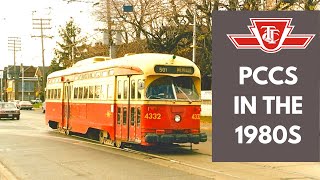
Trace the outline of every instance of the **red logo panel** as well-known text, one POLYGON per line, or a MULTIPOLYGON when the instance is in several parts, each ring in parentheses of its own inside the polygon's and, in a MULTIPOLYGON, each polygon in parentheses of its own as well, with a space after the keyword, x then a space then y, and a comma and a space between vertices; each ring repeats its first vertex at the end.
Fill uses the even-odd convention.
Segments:
POLYGON ((237 49, 260 49, 267 53, 275 53, 283 49, 305 49, 311 41, 314 38, 315 34, 290 34, 295 26, 291 25, 292 18, 250 18, 251 23, 248 27, 251 33, 252 34, 227 34, 227 35, 237 49))

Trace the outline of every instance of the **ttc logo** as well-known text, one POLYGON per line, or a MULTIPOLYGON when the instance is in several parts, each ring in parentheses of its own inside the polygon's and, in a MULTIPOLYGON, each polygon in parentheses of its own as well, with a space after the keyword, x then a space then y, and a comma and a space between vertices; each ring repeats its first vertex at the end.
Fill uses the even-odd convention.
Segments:
POLYGON ((283 49, 305 49, 311 41, 316 34, 291 34, 292 30, 293 30, 294 26, 290 25, 293 18, 250 18, 252 25, 248 27, 252 34, 227 34, 227 35, 237 49, 260 49, 267 53, 275 53, 283 49))

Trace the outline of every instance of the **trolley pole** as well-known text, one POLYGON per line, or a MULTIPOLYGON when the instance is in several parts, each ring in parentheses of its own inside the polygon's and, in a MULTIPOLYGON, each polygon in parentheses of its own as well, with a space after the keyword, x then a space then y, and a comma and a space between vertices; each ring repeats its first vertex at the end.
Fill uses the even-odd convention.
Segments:
MULTIPOLYGON (((45 91, 44 93, 46 82, 45 68, 44 51, 44 38, 53 38, 50 36, 44 35, 44 32, 42 32, 46 29, 51 29, 50 23, 51 21, 51 19, 45 19, 41 18, 37 19, 33 18, 33 29, 40 29, 40 36, 31 36, 34 37, 40 37, 41 39, 41 43, 42 61, 42 85, 41 90, 44 95, 45 91)), ((44 96, 43 96, 44 98, 46 97, 44 96)))
POLYGON ((19 37, 8 37, 8 49, 9 51, 13 51, 14 63, 14 74, 13 72, 14 78, 14 98, 17 99, 18 99, 19 94, 18 93, 18 74, 16 68, 16 53, 17 51, 21 51, 21 38, 19 37))

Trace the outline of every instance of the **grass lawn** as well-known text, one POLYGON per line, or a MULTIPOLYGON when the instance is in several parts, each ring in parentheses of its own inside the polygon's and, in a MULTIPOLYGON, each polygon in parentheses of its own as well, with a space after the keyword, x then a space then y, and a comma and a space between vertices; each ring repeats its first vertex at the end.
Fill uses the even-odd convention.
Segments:
POLYGON ((42 107, 42 103, 35 103, 34 105, 33 103, 33 108, 38 108, 42 107))

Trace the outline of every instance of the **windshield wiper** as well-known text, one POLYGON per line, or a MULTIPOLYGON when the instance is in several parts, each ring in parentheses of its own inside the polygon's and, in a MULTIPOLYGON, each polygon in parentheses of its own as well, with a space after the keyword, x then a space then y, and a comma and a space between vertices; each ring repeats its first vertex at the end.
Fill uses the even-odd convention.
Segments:
POLYGON ((176 87, 177 87, 179 91, 181 91, 191 104, 192 102, 192 101, 187 95, 180 87, 176 85, 176 87))

